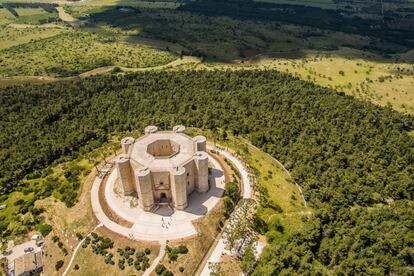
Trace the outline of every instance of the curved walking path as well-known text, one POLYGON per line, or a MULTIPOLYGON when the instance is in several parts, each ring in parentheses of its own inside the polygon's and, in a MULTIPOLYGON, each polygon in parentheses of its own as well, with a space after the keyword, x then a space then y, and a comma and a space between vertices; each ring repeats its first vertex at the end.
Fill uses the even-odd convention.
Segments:
POLYGON ((98 228, 104 225, 101 223, 99 223, 99 224, 95 226, 95 228, 88 233, 78 244, 75 248, 75 249, 72 254, 71 258, 65 270, 62 275, 63 276, 64 276, 68 273, 75 258, 78 250, 79 250, 85 239, 93 232, 98 228))
POLYGON ((160 248, 158 256, 154 259, 149 268, 144 272, 143 276, 149 276, 154 269, 155 269, 158 264, 163 258, 165 254, 166 250, 165 252, 166 246, 166 242, 164 241, 160 243, 160 248))
MULTIPOLYGON (((247 170, 239 159, 238 159, 230 153, 226 151, 222 150, 210 145, 206 145, 209 150, 214 150, 218 152, 223 156, 232 162, 236 168, 240 172, 243 188, 243 193, 242 197, 245 199, 248 199, 252 197, 252 191, 250 181, 249 174, 247 170)), ((205 265, 201 273, 201 276, 209 276, 211 272, 209 268, 209 263, 218 263, 222 255, 225 250, 225 239, 221 236, 220 238, 208 259, 205 263, 205 265)))

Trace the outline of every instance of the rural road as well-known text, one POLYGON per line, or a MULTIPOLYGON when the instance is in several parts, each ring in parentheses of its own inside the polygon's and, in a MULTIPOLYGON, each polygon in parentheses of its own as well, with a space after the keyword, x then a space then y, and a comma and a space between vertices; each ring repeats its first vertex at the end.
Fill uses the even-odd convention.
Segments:
MULTIPOLYGON (((251 198, 252 192, 250 184, 249 173, 243 165, 241 161, 228 152, 214 147, 214 146, 209 145, 206 147, 210 150, 214 150, 218 152, 223 156, 232 162, 239 172, 240 172, 242 181, 243 189, 243 198, 246 199, 251 198)), ((225 242, 223 237, 221 237, 215 247, 208 259, 201 273, 201 276, 209 276, 211 272, 208 265, 210 263, 215 263, 219 262, 220 258, 223 253, 225 249, 225 242)))

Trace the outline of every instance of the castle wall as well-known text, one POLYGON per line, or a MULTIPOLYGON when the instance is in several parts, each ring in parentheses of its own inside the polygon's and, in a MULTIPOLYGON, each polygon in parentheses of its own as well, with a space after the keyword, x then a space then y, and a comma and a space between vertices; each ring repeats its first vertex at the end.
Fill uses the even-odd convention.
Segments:
POLYGON ((197 136, 192 138, 184 134, 185 126, 178 125, 174 127, 173 132, 167 132, 157 133, 159 129, 155 126, 148 126, 144 129, 146 135, 141 138, 136 140, 132 137, 127 137, 121 140, 121 144, 123 153, 117 160, 118 173, 123 187, 125 195, 137 195, 140 207, 146 211, 151 211, 156 203, 162 201, 168 201, 172 202, 177 210, 181 210, 186 208, 188 203, 187 196, 194 191, 202 193, 208 191, 209 187, 207 144, 207 139, 203 136, 197 136))
POLYGON ((187 199, 186 178, 186 172, 184 168, 185 167, 175 167, 171 172, 171 189, 174 206, 177 210, 182 210, 186 208, 187 206, 187 199))
POLYGON ((170 177, 170 173, 168 172, 151 172, 152 180, 153 178, 154 195, 154 199, 156 202, 161 200, 162 194, 163 193, 164 193, 167 199, 172 200, 171 189, 170 177))
POLYGON ((207 142, 206 137, 199 135, 200 136, 195 136, 193 139, 195 146, 195 151, 202 151, 206 152, 207 151, 206 144, 207 146, 207 142))
POLYGON ((198 152, 195 154, 195 158, 194 160, 196 165, 197 171, 197 173, 196 190, 201 193, 208 191, 209 187, 208 178, 208 156, 206 152, 198 152))
POLYGON ((135 193, 136 192, 135 187, 135 183, 133 175, 133 171, 131 166, 130 159, 127 155, 121 155, 116 161, 119 176, 124 190, 124 194, 127 195, 131 195, 135 193))
POLYGON ((128 154, 130 149, 131 149, 135 139, 132 137, 127 137, 121 140, 121 144, 122 150, 124 154, 128 154))
POLYGON ((184 166, 186 173, 186 179, 187 195, 191 194, 194 191, 195 187, 195 179, 197 175, 195 164, 193 160, 191 160, 191 161, 184 165, 184 166))
POLYGON ((140 206, 146 211, 150 211, 154 206, 154 202, 153 185, 152 180, 151 173, 149 169, 142 169, 136 172, 137 185, 136 186, 140 206))
POLYGON ((169 156, 179 151, 179 145, 169 140, 159 140, 147 146, 148 147, 147 151, 154 156, 169 156))

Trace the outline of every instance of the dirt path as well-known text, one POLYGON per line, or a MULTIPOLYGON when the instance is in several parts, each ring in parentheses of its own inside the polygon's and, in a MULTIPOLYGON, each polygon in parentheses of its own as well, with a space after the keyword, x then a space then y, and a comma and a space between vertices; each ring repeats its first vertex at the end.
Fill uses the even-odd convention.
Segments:
POLYGON ((10 23, 12 24, 7 25, 7 27, 17 29, 24 29, 45 28, 63 29, 67 29, 66 27, 51 23, 43 24, 40 25, 24 24, 10 23))
POLYGON ((164 257, 166 250, 165 252, 166 247, 166 243, 167 242, 163 241, 161 242, 160 243, 160 248, 158 256, 154 259, 149 268, 144 272, 143 276, 148 276, 150 275, 152 271, 154 271, 156 267, 164 257))
POLYGON ((71 14, 66 13, 66 12, 63 7, 59 6, 61 7, 56 7, 57 12, 58 11, 60 19, 61 19, 66 22, 72 22, 79 21, 70 15, 71 14))
POLYGON ((185 56, 166 64, 152 67, 138 68, 131 68, 115 66, 107 66, 96 68, 92 70, 82 73, 76 76, 66 77, 60 77, 38 76, 18 76, 6 77, 0 78, 0 87, 9 85, 29 83, 34 84, 40 84, 53 82, 61 80, 72 80, 81 78, 82 79, 96 75, 107 73, 111 72, 115 67, 119 67, 123 72, 141 72, 153 70, 160 70, 167 69, 183 65, 190 64, 197 64, 202 61, 198 58, 190 56, 185 56))
POLYGON ((60 7, 56 7, 56 11, 57 10, 59 14, 59 18, 63 21, 66 22, 75 27, 78 27, 83 25, 88 21, 82 20, 80 20, 67 13, 66 12, 62 6, 58 6, 60 7))
MULTIPOLYGON (((173 61, 169 63, 152 67, 138 68, 132 68, 116 66, 106 66, 97 68, 87 72, 82 73, 77 77, 84 78, 89 77, 91 76, 109 72, 115 68, 116 67, 120 68, 123 72, 140 72, 152 70, 160 70, 178 66, 182 65, 195 63, 196 64, 200 62, 200 59, 195 57, 187 56, 182 57, 184 58, 180 58, 173 61)), ((72 78, 74 77, 70 77, 68 78, 72 78)))
POLYGON ((92 230, 80 241, 76 247, 73 252, 70 260, 65 270, 62 275, 63 276, 65 276, 70 270, 72 264, 75 258, 78 251, 85 240, 88 236, 98 228, 104 225, 101 223, 100 223, 92 230))

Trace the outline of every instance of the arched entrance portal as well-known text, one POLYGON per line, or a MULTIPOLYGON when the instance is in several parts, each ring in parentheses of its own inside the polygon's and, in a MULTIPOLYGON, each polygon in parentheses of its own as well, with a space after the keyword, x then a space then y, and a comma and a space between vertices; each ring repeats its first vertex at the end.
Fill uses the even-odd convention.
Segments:
POLYGON ((161 192, 160 194, 159 201, 161 203, 166 203, 170 202, 169 198, 168 198, 166 193, 165 192, 161 192))

